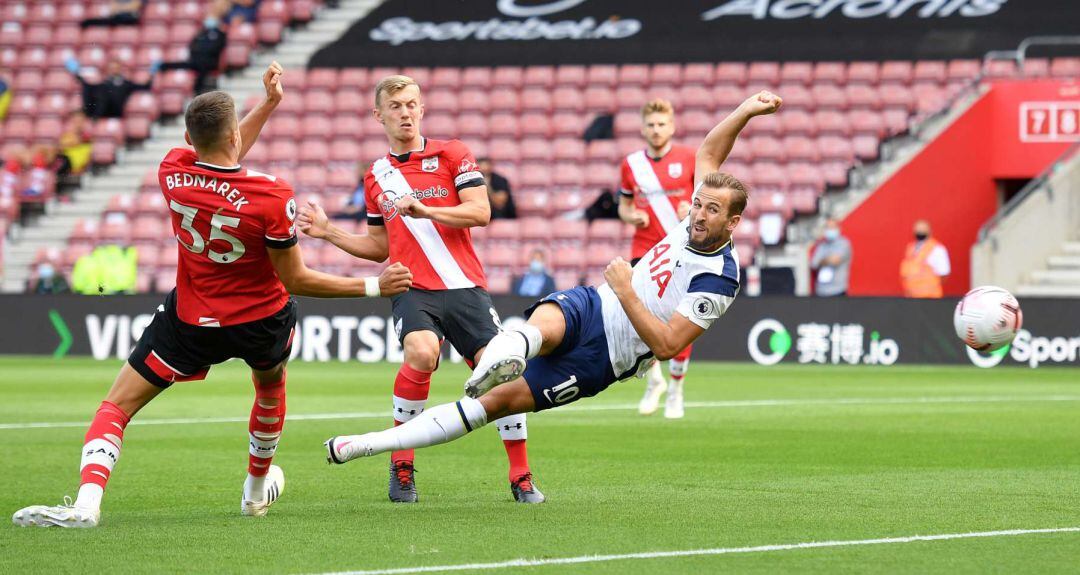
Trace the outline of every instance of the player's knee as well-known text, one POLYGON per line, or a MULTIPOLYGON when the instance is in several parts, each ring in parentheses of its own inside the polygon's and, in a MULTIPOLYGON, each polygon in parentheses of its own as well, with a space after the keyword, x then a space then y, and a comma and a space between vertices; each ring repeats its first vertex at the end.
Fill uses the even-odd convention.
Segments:
POLYGON ((432 345, 425 343, 407 346, 405 350, 405 362, 411 367, 421 371, 432 372, 436 369, 440 355, 440 349, 438 345, 432 345))

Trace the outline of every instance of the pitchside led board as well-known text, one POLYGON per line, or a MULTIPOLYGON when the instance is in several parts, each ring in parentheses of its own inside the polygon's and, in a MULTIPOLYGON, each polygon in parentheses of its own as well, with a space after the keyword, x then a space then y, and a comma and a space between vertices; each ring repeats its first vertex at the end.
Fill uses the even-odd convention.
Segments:
POLYGON ((788 60, 826 61, 980 58, 989 50, 1013 49, 1028 35, 1075 34, 1080 27, 1080 13, 1075 0, 665 0, 388 0, 355 24, 340 39, 317 52, 308 64, 313 67, 430 66, 465 66, 788 60))
MULTIPOLYGON (((768 366, 784 363, 890 366, 900 364, 951 364, 980 366, 1080 367, 1080 299, 1023 299, 1024 326, 1012 346, 989 356, 971 352, 956 337, 951 323, 956 300, 918 300, 879 298, 848 298, 844 299, 765 297, 738 299, 732 308, 695 344, 694 359, 751 362, 768 366)), ((10 296, 0 296, 0 316, 8 320, 0 331, 0 354, 51 355, 59 359, 67 355, 91 356, 98 359, 125 358, 163 298, 159 296, 10 296)), ((398 362, 403 358, 390 320, 388 302, 381 300, 320 300, 300 298, 298 327, 294 345, 294 358, 301 361, 398 362)), ((495 305, 506 326, 522 320, 521 313, 534 300, 512 297, 495 297, 495 305)), ((460 362, 460 357, 447 351, 447 359, 460 362)))

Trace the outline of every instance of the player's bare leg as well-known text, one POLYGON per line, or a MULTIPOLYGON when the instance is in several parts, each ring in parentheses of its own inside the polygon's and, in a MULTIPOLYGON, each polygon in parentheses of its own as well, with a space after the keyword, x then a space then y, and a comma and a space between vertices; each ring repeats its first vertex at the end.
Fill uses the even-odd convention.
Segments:
MULTIPOLYGON (((427 330, 409 332, 403 339, 404 361, 395 379, 393 395, 393 414, 395 426, 401 425, 420 415, 424 410, 429 393, 431 377, 438 365, 441 352, 441 341, 436 333, 427 330)), ((388 492, 389 499, 396 503, 413 503, 419 500, 415 482, 414 452, 411 448, 392 452, 391 456, 388 492)))
POLYGON ((21 526, 62 527, 85 528, 97 526, 100 518, 100 507, 104 490, 120 454, 124 430, 132 416, 159 394, 163 389, 152 384, 125 362, 111 388, 98 410, 86 434, 80 467, 81 483, 77 497, 73 503, 67 496, 63 505, 55 506, 36 505, 19 510, 13 516, 13 522, 21 526))
POLYGON ((271 505, 280 497, 285 485, 284 475, 280 467, 272 464, 283 428, 286 410, 286 387, 287 371, 284 362, 268 370, 252 370, 252 379, 255 390, 255 398, 249 421, 249 460, 247 477, 244 484, 241 505, 241 513, 246 516, 264 516, 271 505))
POLYGON ((524 373, 527 360, 538 355, 545 355, 551 352, 562 340, 565 330, 565 319, 561 310, 557 304, 549 302, 537 306, 527 323, 513 329, 500 331, 491 341, 478 361, 472 376, 465 383, 465 392, 468 397, 477 398, 496 386, 516 379, 524 373))
POLYGON ((358 435, 335 436, 326 442, 329 462, 339 464, 361 457, 366 457, 393 450, 422 448, 449 442, 485 425, 491 420, 535 410, 535 403, 530 389, 523 377, 498 387, 479 399, 464 397, 459 401, 432 407, 407 423, 381 431, 358 435))

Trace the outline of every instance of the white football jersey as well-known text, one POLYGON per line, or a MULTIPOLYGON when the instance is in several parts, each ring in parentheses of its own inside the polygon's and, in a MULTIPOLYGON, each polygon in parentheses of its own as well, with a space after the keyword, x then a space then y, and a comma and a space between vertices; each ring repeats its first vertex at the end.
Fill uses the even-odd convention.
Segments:
MULTIPOLYGON (((666 323, 677 312, 704 329, 708 329, 732 304, 740 288, 740 271, 736 250, 730 241, 714 253, 705 253, 695 250, 688 245, 689 218, 686 218, 641 258, 633 270, 632 287, 649 312, 666 323)), ((597 288, 601 299, 605 334, 608 344, 610 361, 615 375, 620 379, 632 376, 652 353, 635 330, 613 290, 606 283, 597 288)))

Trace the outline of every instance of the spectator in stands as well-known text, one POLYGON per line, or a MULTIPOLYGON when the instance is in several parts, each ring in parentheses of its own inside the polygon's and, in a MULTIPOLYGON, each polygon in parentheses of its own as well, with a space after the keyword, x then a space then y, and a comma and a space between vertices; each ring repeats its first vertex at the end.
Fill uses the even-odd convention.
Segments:
POLYGON ((98 26, 135 25, 139 23, 141 13, 144 3, 142 0, 114 0, 111 4, 110 15, 106 17, 86 19, 81 22, 81 27, 85 29, 89 27, 98 26))
POLYGON ((847 296, 852 252, 850 241, 840 233, 839 222, 830 218, 827 222, 821 239, 814 249, 811 261, 811 268, 816 271, 815 294, 822 297, 847 296))
POLYGON ((905 297, 918 298, 941 298, 943 294, 942 283, 952 270, 948 253, 944 245, 931 236, 931 226, 927 220, 917 220, 913 227, 914 241, 908 244, 900 268, 900 276, 905 297))
POLYGON ((12 98, 12 94, 6 80, 0 77, 0 121, 4 120, 6 116, 12 98))
POLYGON ((483 175, 487 183, 491 215, 491 219, 517 219, 516 207, 513 200, 510 184, 506 178, 499 174, 494 172, 490 158, 482 157, 477 160, 478 169, 483 175))
POLYGON ((357 175, 358 183, 349 200, 342 210, 331 216, 336 219, 362 221, 366 221, 366 207, 364 183, 364 176, 370 163, 360 161, 357 165, 357 175))
POLYGON ((42 196, 47 192, 46 188, 52 168, 49 163, 55 159, 55 150, 50 154, 50 146, 36 146, 30 149, 18 147, 7 148, 2 173, 0 173, 0 197, 36 198, 42 196))
POLYGON ((259 0, 233 0, 230 2, 226 0, 224 3, 228 5, 228 9, 225 13, 225 21, 230 27, 245 23, 256 23, 259 0))
POLYGON ((21 182, 21 176, 23 168, 20 156, 22 152, 18 149, 6 149, 2 170, 0 170, 0 198, 11 198, 22 192, 20 188, 21 182))
POLYGON ((591 222, 598 219, 619 219, 618 206, 618 202, 613 191, 609 188, 604 188, 600 193, 593 203, 585 209, 584 214, 587 221, 591 222))
POLYGON ((55 294, 68 293, 71 291, 68 282, 61 273, 57 273, 54 265, 50 262, 43 262, 38 265, 37 272, 37 279, 31 290, 34 294, 55 294))
POLYGON ((189 60, 160 63, 160 70, 188 69, 196 74, 194 89, 196 94, 200 94, 208 90, 208 80, 212 74, 219 70, 222 55, 226 46, 226 34, 220 25, 221 9, 214 9, 204 20, 203 27, 192 39, 188 46, 189 60))
POLYGON ((611 112, 597 115, 583 133, 583 140, 587 143, 596 140, 610 140, 615 138, 614 129, 614 116, 611 112))
POLYGON ((548 273, 545 262, 545 253, 539 249, 534 249, 531 255, 528 271, 522 276, 514 278, 511 291, 515 295, 527 297, 539 297, 556 291, 554 278, 548 273))
MULTIPOLYGON (((89 118, 119 118, 123 116, 124 108, 128 99, 134 92, 142 90, 149 90, 151 86, 151 79, 144 83, 137 83, 127 78, 124 74, 123 64, 117 60, 110 61, 107 66, 105 79, 98 83, 92 83, 85 79, 80 73, 82 69, 78 60, 70 56, 65 62, 65 66, 76 78, 82 86, 83 104, 83 111, 89 118)), ((150 70, 151 76, 157 71, 157 64, 153 64, 150 70)))
POLYGON ((59 155, 57 175, 61 177, 69 175, 78 175, 82 173, 90 162, 92 150, 90 124, 85 114, 81 112, 73 112, 68 118, 59 139, 59 155))
POLYGON ((134 293, 136 289, 137 273, 137 253, 134 247, 124 247, 114 244, 100 245, 90 254, 81 257, 76 263, 72 273, 72 287, 75 292, 87 295, 128 293, 134 293))

